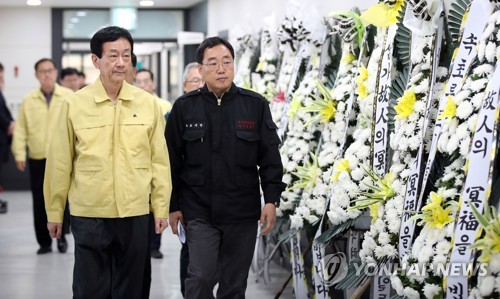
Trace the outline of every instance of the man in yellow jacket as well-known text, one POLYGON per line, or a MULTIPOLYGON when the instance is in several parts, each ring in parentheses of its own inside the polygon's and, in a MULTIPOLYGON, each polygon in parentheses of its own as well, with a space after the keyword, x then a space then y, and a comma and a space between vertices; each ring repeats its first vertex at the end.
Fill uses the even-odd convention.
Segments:
MULTIPOLYGON (((64 98, 73 93, 73 91, 57 84, 57 70, 53 59, 43 58, 35 63, 35 75, 40 83, 40 87, 27 94, 24 98, 19 110, 13 135, 12 149, 16 162, 17 168, 21 171, 25 171, 27 157, 30 173, 30 179, 33 201, 35 234, 40 247, 36 254, 44 254, 52 251, 51 246, 52 241, 46 227, 47 219, 44 203, 43 190, 44 176, 46 160, 45 160, 49 142, 54 134, 54 130, 57 125, 55 120, 64 98)), ((59 252, 66 252, 67 244, 63 234, 58 243, 59 252)), ((65 221, 66 226, 69 221, 65 221)))
POLYGON ((75 262, 73 274, 73 298, 140 298, 148 243, 148 225, 151 194, 151 209, 154 213, 156 233, 161 233, 167 226, 171 187, 169 159, 163 133, 162 116, 158 103, 152 95, 123 81, 130 67, 133 41, 129 31, 113 25, 99 30, 91 39, 92 62, 101 73, 95 82, 78 91, 64 101, 61 110, 58 129, 52 140, 47 160, 46 179, 44 186, 49 231, 52 237, 61 237, 62 223, 66 195, 70 201, 72 230, 75 241, 75 262))

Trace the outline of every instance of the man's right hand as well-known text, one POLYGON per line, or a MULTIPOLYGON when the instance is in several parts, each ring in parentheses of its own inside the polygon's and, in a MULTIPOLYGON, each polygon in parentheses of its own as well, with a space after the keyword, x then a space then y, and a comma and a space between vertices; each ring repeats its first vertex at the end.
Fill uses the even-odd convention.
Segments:
POLYGON ((25 161, 16 161, 16 165, 18 169, 19 170, 23 172, 25 171, 25 161))
POLYGON ((48 230, 51 237, 54 238, 60 239, 62 235, 62 223, 48 222, 47 225, 48 230))
POLYGON ((181 211, 177 211, 169 214, 169 223, 172 230, 173 234, 177 235, 178 234, 177 223, 180 221, 183 226, 185 226, 182 213, 181 211))

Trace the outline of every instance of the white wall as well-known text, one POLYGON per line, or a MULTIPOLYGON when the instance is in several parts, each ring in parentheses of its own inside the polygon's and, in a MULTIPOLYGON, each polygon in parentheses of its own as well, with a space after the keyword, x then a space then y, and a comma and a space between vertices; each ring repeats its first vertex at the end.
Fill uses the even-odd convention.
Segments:
POLYGON ((2 7, 0 10, 0 62, 4 65, 5 80, 4 95, 14 117, 17 117, 17 110, 25 94, 40 85, 35 76, 34 65, 39 58, 51 57, 51 10, 48 8, 16 8, 2 7), (14 69, 16 65, 19 69, 17 78, 14 75, 14 69))

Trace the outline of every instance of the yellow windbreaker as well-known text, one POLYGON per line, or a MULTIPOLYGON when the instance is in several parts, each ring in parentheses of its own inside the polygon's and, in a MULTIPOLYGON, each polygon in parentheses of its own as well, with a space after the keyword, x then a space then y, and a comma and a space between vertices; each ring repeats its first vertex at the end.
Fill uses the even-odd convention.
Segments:
POLYGON ((52 137, 61 105, 64 99, 74 92, 55 83, 54 92, 49 106, 44 96, 39 87, 25 96, 19 110, 13 135, 12 150, 16 161, 26 161, 26 155, 32 159, 42 159, 46 158, 46 154, 52 137))
POLYGON ((156 95, 155 96, 159 104, 163 115, 166 115, 172 108, 172 104, 166 100, 165 100, 161 98, 156 95))
POLYGON ((156 217, 167 218, 172 187, 171 182, 169 160, 162 124, 163 115, 154 97, 148 93, 124 82, 115 105, 110 100, 99 78, 95 82, 72 95, 63 102, 59 119, 59 128, 52 140, 48 154, 45 173, 44 192, 46 210, 49 222, 62 222, 67 195, 71 206, 70 212, 74 216, 108 218, 121 218, 148 214, 150 210, 149 200, 151 195, 151 209, 156 217))

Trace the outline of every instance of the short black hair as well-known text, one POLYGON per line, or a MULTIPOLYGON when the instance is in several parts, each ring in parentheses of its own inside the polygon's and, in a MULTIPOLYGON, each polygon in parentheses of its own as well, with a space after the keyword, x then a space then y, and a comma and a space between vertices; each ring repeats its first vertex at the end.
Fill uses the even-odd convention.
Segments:
POLYGON ((230 52, 233 59, 234 59, 234 50, 231 44, 226 40, 216 36, 214 37, 210 37, 205 39, 198 47, 196 51, 196 58, 198 63, 201 64, 203 63, 205 49, 210 48, 212 48, 218 45, 222 45, 229 49, 230 52))
POLYGON ((147 72, 150 76, 150 78, 153 82, 154 80, 154 76, 152 72, 148 69, 142 68, 144 69, 139 69, 136 74, 136 75, 142 72, 147 72))
POLYGON ((39 60, 35 63, 34 69, 35 67, 35 71, 38 71, 38 67, 41 63, 46 62, 47 62, 47 61, 52 63, 55 69, 56 67, 54 60, 49 58, 43 58, 39 60))
POLYGON ((131 46, 131 51, 133 54, 133 40, 131 35, 129 31, 123 28, 116 26, 109 26, 101 29, 94 34, 91 40, 90 45, 91 53, 96 55, 97 57, 102 58, 102 48, 104 43, 108 42, 112 42, 117 40, 121 38, 124 38, 128 40, 131 46))
POLYGON ((85 78, 86 78, 86 76, 84 72, 82 71, 78 71, 78 76, 85 78))
POLYGON ((131 55, 131 62, 133 67, 136 67, 137 65, 137 57, 133 52, 131 55))
POLYGON ((0 72, 3 72, 4 71, 4 67, 2 63, 0 63, 0 72))
POLYGON ((65 68, 61 70, 60 74, 60 78, 61 80, 65 78, 66 76, 73 75, 79 75, 79 73, 77 69, 69 67, 70 68, 65 68))

